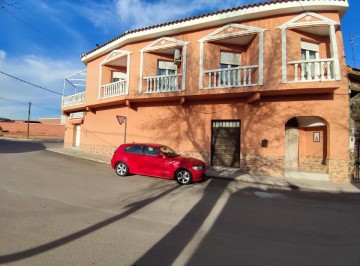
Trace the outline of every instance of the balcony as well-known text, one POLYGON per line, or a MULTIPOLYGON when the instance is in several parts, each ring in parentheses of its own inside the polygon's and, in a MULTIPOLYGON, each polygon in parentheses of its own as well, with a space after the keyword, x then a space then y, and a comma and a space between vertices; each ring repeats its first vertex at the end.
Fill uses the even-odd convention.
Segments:
POLYGON ((144 77, 144 81, 146 81, 145 93, 152 93, 169 92, 173 92, 180 91, 181 85, 181 75, 179 74, 175 74, 171 75, 165 75, 148 77, 144 77))
POLYGON ((64 85, 62 101, 62 108, 67 107, 73 106, 80 105, 85 103, 85 99, 86 83, 87 71, 88 70, 84 69, 68 76, 64 78, 64 85), (65 93, 69 90, 74 91, 74 94, 65 97, 65 93), (83 92, 78 92, 78 91, 82 91, 83 92))
POLYGON ((339 56, 338 45, 336 35, 337 22, 329 18, 319 14, 311 12, 306 12, 293 18, 279 27, 281 31, 282 53, 282 83, 293 82, 326 81, 336 81, 341 80, 339 56), (289 37, 295 34, 302 34, 296 55, 293 43, 289 46, 288 42, 293 40, 289 37), (305 40, 307 36, 312 36, 310 40, 305 40), (326 59, 321 59, 321 57, 326 59), (299 58, 300 60, 295 60, 299 58))
POLYGON ((129 89, 128 87, 129 85, 130 72, 129 68, 130 64, 130 56, 131 52, 123 50, 114 50, 108 54, 103 61, 100 62, 100 70, 99 74, 100 80, 98 90, 98 99, 105 99, 113 97, 128 95, 129 89))
POLYGON ((334 75, 333 66, 334 68, 334 59, 313 59, 311 60, 303 60, 287 62, 289 63, 287 64, 293 66, 294 76, 293 82, 321 81, 326 81, 335 80, 334 75))
POLYGON ((187 51, 187 46, 189 43, 181 40, 167 37, 161 37, 140 50, 140 71, 139 90, 139 94, 145 93, 146 94, 169 92, 174 92, 185 91, 187 51))
POLYGON ((67 96, 63 96, 62 101, 62 107, 68 107, 83 104, 85 103, 85 92, 81 92, 83 93, 78 93, 73 95, 67 96))
POLYGON ((245 87, 250 86, 263 85, 264 45, 264 33, 266 29, 235 23, 236 24, 229 24, 215 30, 206 36, 199 40, 200 44, 200 60, 199 64, 200 70, 199 89, 234 88, 245 87))
POLYGON ((205 89, 221 88, 228 87, 238 87, 251 86, 255 86, 252 80, 252 72, 259 67, 256 65, 253 66, 244 66, 232 68, 220 69, 205 71, 204 70, 204 74, 208 77, 206 79, 208 83, 205 89))
POLYGON ((101 98, 107 98, 119 96, 126 95, 128 94, 127 87, 127 81, 126 80, 122 80, 120 81, 114 82, 107 84, 102 85, 101 87, 101 91, 102 95, 101 98))

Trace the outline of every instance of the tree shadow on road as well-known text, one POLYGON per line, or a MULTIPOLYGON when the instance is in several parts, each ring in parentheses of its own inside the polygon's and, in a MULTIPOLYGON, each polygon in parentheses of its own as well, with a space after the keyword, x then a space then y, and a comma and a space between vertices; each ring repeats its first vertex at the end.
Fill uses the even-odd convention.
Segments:
POLYGON ((179 223, 160 240, 132 264, 137 266, 150 265, 323 265, 359 265, 360 261, 358 238, 360 238, 360 231, 358 227, 360 220, 359 214, 354 212, 360 205, 360 198, 358 193, 332 193, 306 192, 298 190, 288 190, 273 188, 245 187, 234 189, 232 181, 211 179, 201 199, 179 223))
MULTIPOLYGON (((234 181, 215 179, 210 179, 203 183, 204 187, 200 200, 196 202, 178 223, 156 243, 152 246, 132 264, 137 266, 148 265, 359 265, 360 261, 358 238, 360 238, 360 216, 356 211, 360 205, 360 198, 358 193, 335 193, 304 192, 299 189, 291 190, 286 190, 271 186, 263 187, 234 181)), ((110 218, 69 235, 36 247, 15 253, 0 256, 0 263, 7 263, 14 262, 34 256, 67 244, 121 220, 165 197, 178 190, 180 186, 175 185, 170 188, 166 187, 160 192, 147 196, 141 200, 127 205, 125 211, 110 218)), ((192 201, 178 201, 179 204, 192 201)))
POLYGON ((128 206, 127 205, 128 209, 121 213, 103 221, 95 224, 82 230, 76 232, 48 243, 32 248, 22 251, 11 254, 3 255, 0 256, 0 263, 8 263, 17 261, 31 257, 48 251, 67 244, 85 236, 99 230, 120 220, 143 208, 170 193, 178 189, 180 186, 174 186, 158 194, 143 200, 139 201, 128 206))

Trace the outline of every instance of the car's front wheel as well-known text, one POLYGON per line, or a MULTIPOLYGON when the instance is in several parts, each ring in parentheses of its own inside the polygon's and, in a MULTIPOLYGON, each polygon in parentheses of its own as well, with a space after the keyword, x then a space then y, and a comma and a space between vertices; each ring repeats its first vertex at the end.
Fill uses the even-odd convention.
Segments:
POLYGON ((184 169, 179 169, 176 173, 175 178, 177 182, 181 185, 187 185, 191 183, 192 181, 192 176, 190 172, 188 170, 184 169))
POLYGON ((117 175, 121 176, 125 176, 128 175, 128 166, 123 162, 118 162, 115 167, 115 172, 116 170, 117 175))

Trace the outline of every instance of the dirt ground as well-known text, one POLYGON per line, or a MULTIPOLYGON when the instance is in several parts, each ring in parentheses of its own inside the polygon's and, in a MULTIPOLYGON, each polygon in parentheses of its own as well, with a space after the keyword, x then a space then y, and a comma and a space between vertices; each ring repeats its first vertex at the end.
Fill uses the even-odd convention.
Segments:
POLYGON ((62 141, 64 140, 63 136, 55 135, 50 135, 43 133, 29 133, 29 137, 27 136, 27 132, 0 132, 0 138, 4 138, 23 139, 42 140, 62 141))

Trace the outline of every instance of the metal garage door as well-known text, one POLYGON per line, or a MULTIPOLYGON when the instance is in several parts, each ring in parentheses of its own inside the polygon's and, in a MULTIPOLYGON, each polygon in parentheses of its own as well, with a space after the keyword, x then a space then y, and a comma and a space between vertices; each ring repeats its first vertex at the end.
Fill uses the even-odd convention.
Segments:
POLYGON ((212 166, 240 167, 240 120, 220 120, 218 121, 212 121, 212 133, 211 158, 211 162, 212 166))

